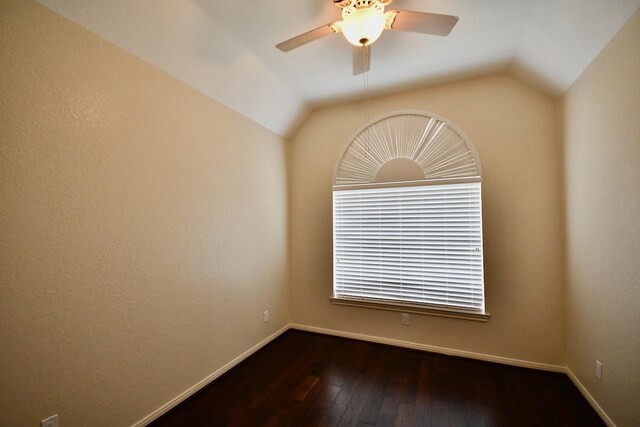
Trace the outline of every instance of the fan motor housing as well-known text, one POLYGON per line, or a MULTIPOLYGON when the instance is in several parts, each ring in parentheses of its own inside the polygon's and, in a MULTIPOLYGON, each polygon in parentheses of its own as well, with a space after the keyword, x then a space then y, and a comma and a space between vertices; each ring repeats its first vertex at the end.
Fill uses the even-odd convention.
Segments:
POLYGON ((368 8, 374 4, 378 4, 382 6, 385 6, 391 3, 394 0, 333 0, 334 4, 338 7, 343 9, 350 6, 354 8, 368 8))

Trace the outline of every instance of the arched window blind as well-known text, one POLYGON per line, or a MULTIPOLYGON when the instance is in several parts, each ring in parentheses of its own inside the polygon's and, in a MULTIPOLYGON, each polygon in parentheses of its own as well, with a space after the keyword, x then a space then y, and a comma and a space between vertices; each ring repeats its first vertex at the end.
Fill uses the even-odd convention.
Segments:
POLYGON ((333 196, 334 239, 334 298, 430 306, 485 313, 482 238, 481 166, 475 149, 461 133, 441 119, 419 112, 401 112, 384 117, 360 132, 350 141, 336 167, 333 196))

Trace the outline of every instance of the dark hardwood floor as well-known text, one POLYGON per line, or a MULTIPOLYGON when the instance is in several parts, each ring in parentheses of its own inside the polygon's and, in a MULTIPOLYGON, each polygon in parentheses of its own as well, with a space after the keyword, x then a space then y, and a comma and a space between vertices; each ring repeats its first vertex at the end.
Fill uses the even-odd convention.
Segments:
POLYGON ((155 427, 170 426, 480 426, 603 426, 603 422, 565 375, 512 367, 293 330, 290 330, 204 389, 153 423, 155 427))

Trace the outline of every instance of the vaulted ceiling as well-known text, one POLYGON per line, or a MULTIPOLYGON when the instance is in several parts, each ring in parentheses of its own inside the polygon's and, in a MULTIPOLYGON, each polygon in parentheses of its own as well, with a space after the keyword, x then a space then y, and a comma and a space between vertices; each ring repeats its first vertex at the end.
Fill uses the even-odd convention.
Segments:
MULTIPOLYGON (((277 133, 287 136, 313 107, 362 97, 363 76, 351 76, 352 48, 340 34, 333 35, 287 53, 276 50, 275 44, 306 31, 340 19, 340 10, 327 0, 37 0, 42 4, 161 69, 277 133)), ((450 36, 445 38, 420 34, 386 31, 372 47, 372 62, 369 81, 372 94, 380 94, 411 86, 437 83, 506 70, 552 95, 560 95, 571 85, 640 5, 639 0, 396 0, 389 8, 458 15, 460 20, 450 36)))

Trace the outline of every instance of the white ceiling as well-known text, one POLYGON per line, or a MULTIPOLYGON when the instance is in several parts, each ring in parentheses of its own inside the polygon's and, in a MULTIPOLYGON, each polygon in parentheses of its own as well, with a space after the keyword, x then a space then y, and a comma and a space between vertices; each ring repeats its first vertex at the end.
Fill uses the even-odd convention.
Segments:
MULTIPOLYGON (((311 29, 340 19, 340 10, 327 0, 39 0, 42 4, 152 64, 277 133, 287 136, 313 107, 362 97, 363 77, 351 76, 351 48, 341 34, 333 35, 287 53, 281 52, 274 47, 277 43, 311 29)), ((508 71, 553 95, 561 94, 570 86, 640 5, 640 0, 395 0, 391 8, 458 15, 461 19, 448 38, 420 34, 386 31, 372 47, 372 63, 369 81, 372 94, 379 94, 418 84, 429 84, 500 71, 508 71)))

